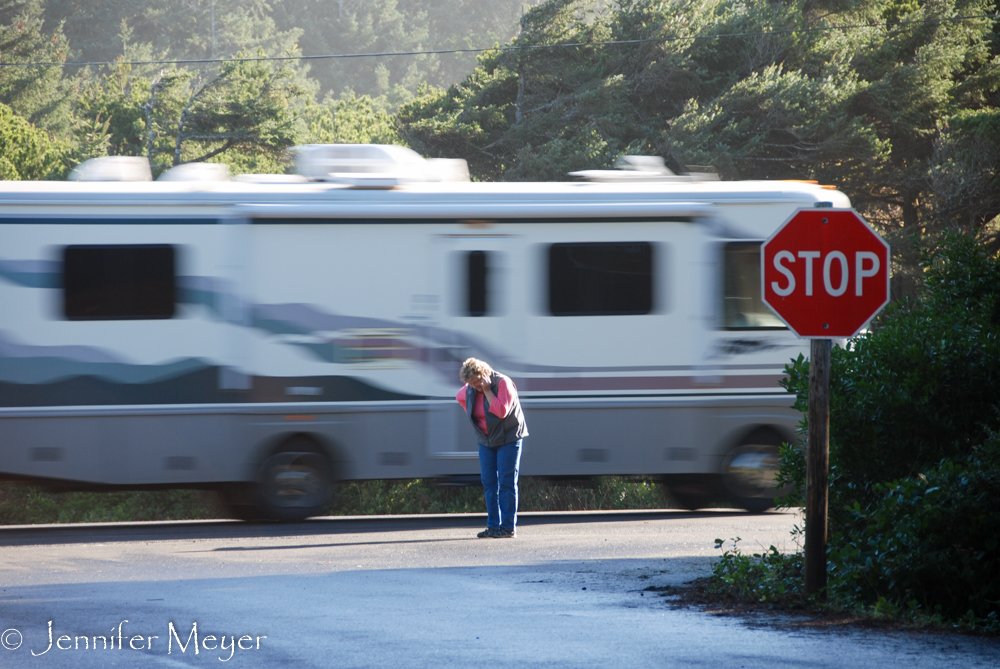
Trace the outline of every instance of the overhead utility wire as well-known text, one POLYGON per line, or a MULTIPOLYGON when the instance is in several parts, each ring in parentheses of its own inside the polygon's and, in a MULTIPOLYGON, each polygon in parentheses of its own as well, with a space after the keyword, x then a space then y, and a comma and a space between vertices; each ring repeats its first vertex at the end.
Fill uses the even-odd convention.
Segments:
POLYGON ((207 64, 227 62, 296 61, 412 56, 469 53, 480 53, 490 51, 511 51, 625 45, 718 39, 818 32, 915 25, 928 25, 984 19, 1000 19, 1000 13, 989 14, 960 16, 934 19, 829 26, 806 28, 796 28, 766 31, 652 38, 629 40, 563 43, 538 45, 519 45, 478 48, 446 49, 386 52, 289 56, 266 56, 223 58, 116 61, 89 61, 0 63, 0 67, 94 66, 111 65, 178 65, 207 64))

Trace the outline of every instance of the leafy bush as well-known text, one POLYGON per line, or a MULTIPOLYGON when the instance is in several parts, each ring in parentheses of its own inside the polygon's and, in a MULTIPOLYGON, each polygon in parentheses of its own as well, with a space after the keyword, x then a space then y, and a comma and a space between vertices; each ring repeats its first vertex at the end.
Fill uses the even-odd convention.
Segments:
POLYGON ((804 561, 801 553, 782 553, 772 546, 765 552, 748 554, 742 551, 739 546, 741 538, 732 539, 732 549, 725 549, 723 539, 716 539, 716 548, 723 550, 721 558, 713 567, 713 578, 709 585, 710 591, 735 597, 742 600, 764 603, 780 602, 784 605, 806 602, 803 577, 804 561))
POLYGON ((873 486, 878 502, 864 506, 857 502, 845 511, 851 518, 850 532, 840 531, 833 537, 829 554, 831 596, 842 601, 882 604, 941 615, 945 620, 978 619, 993 624, 1000 633, 1000 575, 1000 439, 996 438, 963 463, 947 460, 922 475, 873 486))
MULTIPOLYGON (((969 238, 949 238, 937 252, 925 259, 925 296, 917 301, 906 300, 889 307, 869 333, 851 340, 845 348, 833 348, 830 386, 831 408, 830 437, 831 491, 858 490, 848 493, 851 499, 866 496, 872 484, 915 475, 947 458, 964 458, 994 430, 1000 428, 1000 268, 1000 262, 969 238)), ((802 356, 789 367, 786 388, 797 394, 797 406, 805 412, 808 402, 808 363, 802 356)))
MULTIPOLYGON (((833 351, 831 374, 829 538, 829 594, 841 603, 896 614, 913 610, 970 627, 1000 630, 1000 549, 996 532, 1000 523, 1000 359, 1000 259, 970 238, 951 237, 925 259, 925 294, 918 300, 900 302, 885 311, 870 332, 833 351)), ((797 493, 782 502, 801 503, 805 470, 801 449, 784 449, 781 479, 797 484, 797 493)), ((801 357, 787 368, 786 388, 797 395, 797 406, 804 411, 808 404, 808 362, 801 357)))

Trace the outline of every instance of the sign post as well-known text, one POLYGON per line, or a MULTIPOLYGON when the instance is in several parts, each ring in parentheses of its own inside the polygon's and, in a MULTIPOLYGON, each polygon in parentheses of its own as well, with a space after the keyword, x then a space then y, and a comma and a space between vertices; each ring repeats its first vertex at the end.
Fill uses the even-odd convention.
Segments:
POLYGON ((831 339, 854 337, 889 301, 889 271, 891 260, 889 245, 852 209, 800 209, 771 235, 761 248, 762 299, 799 337, 811 339, 808 420, 806 511, 805 584, 807 594, 823 594, 827 579, 826 560, 827 534, 830 400, 829 393, 831 339))
POLYGON ((830 413, 829 392, 831 339, 811 339, 809 385, 807 463, 805 572, 805 586, 807 594, 821 593, 826 587, 826 559, 828 504, 829 436, 829 417, 830 413))

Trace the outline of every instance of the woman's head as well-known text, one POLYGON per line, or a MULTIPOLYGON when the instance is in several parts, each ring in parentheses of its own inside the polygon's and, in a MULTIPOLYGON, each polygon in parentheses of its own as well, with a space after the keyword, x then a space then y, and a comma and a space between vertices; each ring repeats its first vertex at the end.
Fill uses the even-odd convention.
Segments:
POLYGON ((460 379, 462 383, 467 383, 479 377, 485 377, 492 376, 493 370, 490 365, 483 361, 475 358, 468 358, 463 364, 460 371, 460 379))

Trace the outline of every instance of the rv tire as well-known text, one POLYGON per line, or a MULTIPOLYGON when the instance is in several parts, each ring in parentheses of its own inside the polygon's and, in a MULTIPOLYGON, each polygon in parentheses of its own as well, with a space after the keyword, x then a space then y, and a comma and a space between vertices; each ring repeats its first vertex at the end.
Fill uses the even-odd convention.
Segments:
POLYGON ((330 463, 324 455, 313 452, 288 451, 274 454, 260 465, 258 484, 258 496, 264 517, 269 520, 288 522, 300 521, 309 517, 325 513, 332 497, 333 487, 330 463))
POLYGON ((734 448, 724 458, 722 468, 722 481, 726 496, 733 504, 753 513, 762 513, 774 507, 776 497, 786 492, 776 488, 774 482, 780 463, 780 447, 783 441, 779 433, 769 427, 762 427, 751 432, 734 448))

